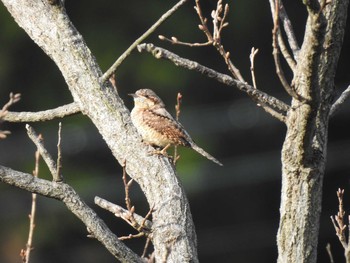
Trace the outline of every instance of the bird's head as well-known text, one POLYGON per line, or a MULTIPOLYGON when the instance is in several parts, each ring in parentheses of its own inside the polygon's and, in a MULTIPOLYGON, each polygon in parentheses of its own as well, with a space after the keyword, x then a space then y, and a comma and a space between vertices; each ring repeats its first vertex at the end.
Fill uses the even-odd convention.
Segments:
POLYGON ((155 92, 149 89, 139 89, 133 94, 128 94, 134 98, 135 107, 137 107, 147 109, 164 108, 165 106, 163 102, 155 93, 155 92))

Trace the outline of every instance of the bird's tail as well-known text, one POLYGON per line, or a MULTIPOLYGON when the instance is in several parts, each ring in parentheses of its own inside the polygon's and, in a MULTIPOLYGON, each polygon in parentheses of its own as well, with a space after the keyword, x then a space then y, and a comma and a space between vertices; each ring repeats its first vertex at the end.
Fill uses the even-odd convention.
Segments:
POLYGON ((224 165, 215 158, 201 148, 194 143, 192 143, 191 146, 191 148, 198 152, 200 154, 208 159, 221 166, 222 166, 224 165))

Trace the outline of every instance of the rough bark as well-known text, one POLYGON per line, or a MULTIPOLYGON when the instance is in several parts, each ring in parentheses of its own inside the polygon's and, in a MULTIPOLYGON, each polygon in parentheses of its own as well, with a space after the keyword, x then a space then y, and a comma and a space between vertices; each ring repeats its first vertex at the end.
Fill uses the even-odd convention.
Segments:
POLYGON ((137 262, 142 263, 143 261, 139 256, 123 244, 118 238, 97 215, 92 209, 85 204, 71 186, 62 182, 52 182, 43 179, 37 178, 32 175, 12 170, 12 169, 0 166, 0 181, 34 193, 35 193, 62 201, 67 207, 70 210, 85 224, 91 234, 105 246, 110 253, 122 262, 137 262))
POLYGON ((56 64, 60 70, 67 83, 75 102, 79 105, 80 110, 90 118, 106 142, 112 153, 120 163, 126 162, 126 172, 138 182, 150 205, 154 206, 153 219, 153 242, 157 261, 162 263, 165 257, 168 262, 198 262, 196 247, 196 237, 188 202, 183 189, 177 177, 173 166, 167 159, 149 155, 150 148, 144 145, 130 121, 130 113, 116 92, 109 83, 100 83, 102 73, 95 59, 88 48, 82 37, 70 21, 62 5, 50 5, 48 0, 25 0, 21 1, 1 0, 5 5, 16 21, 56 64))
POLYGON ((322 9, 322 4, 316 1, 310 1, 306 3, 309 15, 307 21, 304 39, 298 58, 293 83, 296 91, 304 100, 293 99, 292 107, 287 116, 287 132, 282 151, 282 188, 280 214, 281 212, 280 225, 277 238, 279 255, 278 262, 316 262, 319 227, 319 220, 321 209, 322 185, 325 168, 327 144, 327 136, 329 113, 333 101, 334 85, 334 78, 343 38, 347 12, 348 0, 333 0, 322 9))

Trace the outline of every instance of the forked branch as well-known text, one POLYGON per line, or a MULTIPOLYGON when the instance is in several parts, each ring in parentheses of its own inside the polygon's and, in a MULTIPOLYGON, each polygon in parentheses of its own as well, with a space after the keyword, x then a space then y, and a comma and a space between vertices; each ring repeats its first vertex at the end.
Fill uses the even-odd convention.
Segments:
POLYGON ((245 93, 249 96, 257 103, 261 105, 267 112, 270 108, 272 110, 271 114, 278 119, 283 122, 285 121, 285 117, 290 108, 291 107, 274 97, 267 94, 261 91, 246 83, 237 80, 227 75, 218 72, 202 65, 197 62, 186 59, 179 56, 163 48, 157 47, 152 44, 142 44, 138 46, 139 52, 148 52, 152 54, 155 58, 160 59, 164 59, 168 60, 172 62, 177 66, 183 67, 187 69, 196 71, 210 78, 216 79, 217 81, 226 85, 235 87, 245 93))
POLYGON ((160 39, 168 41, 173 44, 183 45, 192 47, 207 46, 211 45, 215 47, 220 54, 224 59, 227 65, 229 70, 234 78, 242 82, 246 82, 245 81, 239 70, 234 64, 230 58, 230 52, 227 52, 222 44, 221 38, 221 34, 223 29, 229 25, 226 21, 229 9, 228 3, 224 7, 222 1, 223 0, 218 0, 216 9, 212 11, 211 15, 212 19, 213 27, 213 32, 210 31, 207 24, 208 19, 204 15, 199 0, 196 0, 196 4, 195 9, 201 23, 197 26, 205 35, 208 41, 201 43, 192 43, 180 41, 175 37, 168 38, 162 35, 159 36, 160 39))

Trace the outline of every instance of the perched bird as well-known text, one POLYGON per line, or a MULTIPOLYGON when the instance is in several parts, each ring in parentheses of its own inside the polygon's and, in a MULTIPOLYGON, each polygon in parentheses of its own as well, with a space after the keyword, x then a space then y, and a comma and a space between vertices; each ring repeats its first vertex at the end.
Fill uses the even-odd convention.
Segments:
POLYGON ((134 107, 131 112, 131 119, 134 125, 142 137, 143 141, 153 146, 159 147, 164 149, 159 153, 166 154, 166 149, 172 145, 179 145, 191 148, 210 160, 222 166, 220 162, 201 148, 197 146, 190 136, 181 124, 172 117, 169 112, 165 109, 165 105, 161 99, 150 89, 140 89, 134 94, 128 94, 134 98, 134 107))

